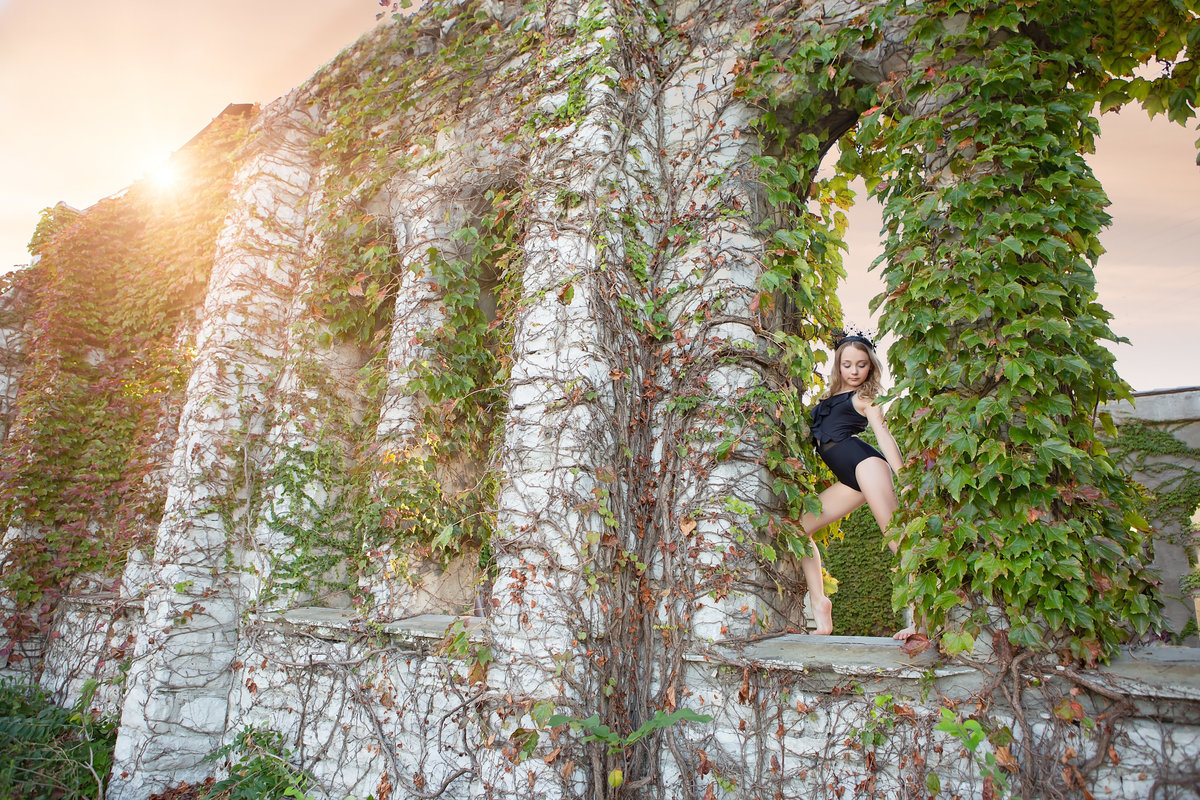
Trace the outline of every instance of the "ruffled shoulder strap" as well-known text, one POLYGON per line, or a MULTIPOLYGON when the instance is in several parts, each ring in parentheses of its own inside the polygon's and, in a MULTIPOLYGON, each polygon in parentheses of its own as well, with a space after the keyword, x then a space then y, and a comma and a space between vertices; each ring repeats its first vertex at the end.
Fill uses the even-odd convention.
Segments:
POLYGON ((822 430, 823 424, 833 412, 837 406, 843 403, 851 396, 852 392, 846 392, 822 400, 812 409, 810 431, 811 437, 815 442, 820 438, 819 434, 822 430))

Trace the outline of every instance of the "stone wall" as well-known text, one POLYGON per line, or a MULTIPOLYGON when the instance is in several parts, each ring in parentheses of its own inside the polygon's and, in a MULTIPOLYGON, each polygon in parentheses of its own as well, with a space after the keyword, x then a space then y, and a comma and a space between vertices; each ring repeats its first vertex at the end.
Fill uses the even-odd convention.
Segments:
MULTIPOLYGON (((754 393, 790 381, 775 336, 786 327, 815 326, 836 308, 768 308, 759 280, 772 243, 772 208, 750 168, 763 153, 751 122, 758 114, 734 88, 757 7, 707 5, 699 40, 669 43, 644 19, 647 52, 678 46, 678 63, 661 74, 612 50, 628 21, 614 3, 577 3, 522 17, 514 3, 493 3, 376 32, 256 119, 232 188, 234 203, 219 236, 173 451, 163 470, 169 491, 150 553, 131 553, 118 593, 68 601, 23 666, 65 701, 90 677, 108 681, 96 708, 121 711, 109 800, 137 800, 229 767, 205 759, 249 728, 276 730, 321 797, 664 797, 905 796, 986 794, 1018 772, 1033 781, 1047 765, 1014 760, 1001 728, 1037 752, 1054 752, 1053 779, 1071 787, 1086 772, 1095 796, 1121 797, 1159 783, 1173 797, 1193 787, 1200 744, 1195 654, 1166 648, 1129 653, 1106 671, 1039 674, 1035 698, 996 674, 987 654, 942 664, 930 652, 910 659, 889 640, 817 642, 786 634, 804 625, 795 559, 763 557, 771 543, 752 519, 779 508, 764 455, 763 426, 776 423, 754 393), (344 459, 369 472, 371 493, 384 497, 395 455, 429 448, 427 417, 457 408, 419 388, 422 370, 439 356, 429 337, 451 313, 434 262, 464 258, 497 194, 521 187, 519 258, 503 356, 505 409, 479 462, 444 464, 443 485, 498 475, 486 573, 475 542, 447 564, 426 540, 370 539, 341 516, 322 517, 350 489, 337 470, 292 472, 309 458, 344 459), (370 336, 386 363, 377 406, 355 378, 371 355, 363 341, 340 337, 312 298, 322 280, 349 273, 359 297, 368 289, 337 242, 349 230, 388 242, 391 320, 370 336), (968 724, 985 703, 1003 724, 984 744, 968 724), (569 27, 531 73, 528 40, 569 27), (299 564, 321 563, 313 551, 342 553, 304 581, 278 579, 299 564), (444 74, 424 57, 467 50, 469 58, 444 74), (713 718, 654 728, 655 720, 684 708, 713 718), (525 48, 466 38, 493 25, 525 48), (373 428, 365 446, 344 432, 355 425, 373 428), (321 519, 322 546, 303 543, 321 519), (572 720, 550 727, 551 712, 572 720)), ((907 64, 905 23, 892 21, 853 65, 863 80, 879 82, 907 64)), ((864 3, 797 4, 797 28, 854 25, 864 3)), ((814 135, 828 148, 847 123, 834 107, 814 135)))
MULTIPOLYGON (((946 663, 929 652, 908 658, 887 638, 786 635, 747 645, 714 644, 687 654, 687 694, 680 702, 714 719, 672 726, 657 791, 668 797, 854 797, 982 796, 987 774, 1010 775, 1012 747, 981 737, 973 742, 943 720, 968 720, 982 688, 999 678, 987 664, 946 663), (674 761, 672 751, 702 752, 698 774, 674 761)), ((388 623, 369 623, 342 609, 298 608, 246 621, 233 664, 226 722, 230 739, 249 729, 278 732, 290 757, 310 776, 309 794, 323 798, 496 796, 483 759, 496 752, 507 766, 512 796, 540 796, 540 768, 570 770, 569 728, 549 731, 536 720, 531 699, 513 700, 505 718, 490 721, 477 714, 492 679, 464 651, 467 642, 483 643, 483 620, 430 614, 388 623), (517 754, 538 730, 537 756, 525 761, 517 754)), ((1065 738, 1071 754, 1055 771, 1100 764, 1089 789, 1096 798, 1186 797, 1200 756, 1200 649, 1160 646, 1126 652, 1107 667, 1080 673, 1064 668, 1043 676, 1054 700, 1078 698, 1089 722, 1070 726, 1065 738)), ((77 657, 86 651, 93 656, 137 619, 94 603, 78 603, 62 614, 62 647, 47 654, 42 684, 69 702, 84 672, 102 678, 116 667, 77 657)), ((1036 715, 1031 729, 1036 736, 1060 736, 1053 703, 1020 711, 1036 715)), ((112 710, 111 684, 93 702, 98 710, 112 710)), ((578 783, 575 796, 597 796, 598 789, 578 783)), ((999 707, 1014 729, 1019 728, 1011 708, 999 707)), ((124 788, 109 797, 139 796, 124 788)))
MULTIPOLYGON (((303 607, 252 623, 244 631, 236 665, 227 722, 232 732, 252 725, 282 732, 297 761, 313 776, 321 794, 330 797, 399 797, 429 791, 447 797, 465 797, 478 775, 484 735, 472 710, 484 687, 472 681, 463 659, 438 648, 456 618, 430 614, 366 629, 345 612, 303 607)), ((478 620, 464 619, 466 630, 476 629, 478 620)))
MULTIPOLYGON (((1133 476, 1155 496, 1187 492, 1186 487, 1200 485, 1200 388, 1185 388, 1136 393, 1133 403, 1125 402, 1113 405, 1110 409, 1119 424, 1134 422, 1168 435, 1182 446, 1172 453, 1134 453, 1127 460, 1133 476)), ((1200 647, 1196 626, 1200 621, 1200 597, 1181 586, 1181 579, 1200 564, 1200 512, 1193 493, 1189 500, 1193 507, 1181 510, 1181 518, 1153 519, 1158 532, 1154 544, 1154 566, 1161 573, 1163 590, 1167 601, 1165 612, 1171 630, 1177 634, 1190 629, 1187 644, 1200 647)))

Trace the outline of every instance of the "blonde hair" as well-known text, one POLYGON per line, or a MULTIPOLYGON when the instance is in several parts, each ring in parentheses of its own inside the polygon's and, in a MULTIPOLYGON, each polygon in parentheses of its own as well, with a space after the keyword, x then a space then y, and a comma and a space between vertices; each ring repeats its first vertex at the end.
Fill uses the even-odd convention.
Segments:
POLYGON ((865 399, 873 401, 882 390, 881 375, 883 367, 874 349, 860 341, 848 341, 842 343, 834 353, 832 375, 829 388, 823 397, 830 397, 841 393, 844 389, 842 382, 840 363, 845 350, 852 347, 858 348, 868 356, 871 364, 871 369, 868 378, 857 388, 856 393, 865 399))

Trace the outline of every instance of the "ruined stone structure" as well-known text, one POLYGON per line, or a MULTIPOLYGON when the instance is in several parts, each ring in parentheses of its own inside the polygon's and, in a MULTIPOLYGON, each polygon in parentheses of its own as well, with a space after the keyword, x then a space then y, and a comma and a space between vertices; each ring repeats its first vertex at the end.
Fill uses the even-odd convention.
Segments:
POLYGON ((1197 538, 1200 527, 1200 511, 1191 499, 1200 467, 1200 388, 1182 388, 1174 390, 1144 392, 1136 395, 1135 403, 1123 402, 1112 406, 1113 414, 1123 425, 1133 422, 1169 436, 1167 452, 1144 452, 1129 465, 1137 480, 1157 495, 1166 496, 1180 506, 1174 518, 1156 520, 1155 567, 1160 571, 1167 601, 1165 609, 1170 629, 1177 632, 1192 630, 1188 643, 1194 646, 1200 643, 1196 629, 1200 621, 1200 594, 1184 585, 1184 577, 1200 565, 1200 542, 1197 538))
MULTIPOLYGON (((204 758, 249 726, 278 730, 319 797, 765 797, 978 795, 1011 768, 1006 744, 973 742, 943 725, 945 712, 997 680, 986 666, 903 656, 889 640, 807 641, 791 557, 764 558, 769 543, 751 519, 776 507, 754 392, 789 380, 772 332, 825 323, 827 309, 766 308, 759 280, 770 247, 770 207, 751 167, 763 153, 736 81, 758 11, 732 3, 676 9, 671 38, 648 21, 638 35, 676 60, 652 66, 621 62, 629 17, 606 3, 557 4, 534 16, 507 2, 444 11, 371 34, 305 85, 259 112, 239 161, 202 304, 180 327, 181 342, 195 329, 183 403, 173 419, 165 498, 152 546, 130 554, 120 583, 61 601, 49 636, 12 670, 38 669, 43 685, 69 698, 87 677, 107 681, 96 702, 121 714, 109 800, 137 800, 223 768, 204 758), (505 196, 519 196, 519 237, 499 238, 490 253, 516 242, 520 275, 475 276, 471 304, 512 327, 497 360, 505 410, 481 449, 456 451, 438 466, 446 495, 465 496, 496 475, 489 565, 481 571, 477 540, 442 555, 427 543, 359 536, 344 517, 320 517, 349 493, 339 472, 295 467, 345 455, 367 465, 372 492, 395 491, 387 466, 443 445, 430 439, 428 413, 452 420, 473 391, 437 397, 425 368, 447 355, 428 334, 461 310, 435 266, 470 261, 472 246, 497 226, 505 196), (388 325, 355 340, 315 307, 332 270, 346 274, 351 299, 371 295, 373 272, 343 261, 382 242, 389 264, 388 325), (581 740, 591 716, 627 723, 617 743, 581 740), (374 342, 382 353, 384 389, 373 397, 359 382, 374 342), (478 71, 450 88, 433 59, 454 57, 478 71), (357 451, 341 430, 373 424, 369 444, 357 451), (324 545, 301 539, 324 520, 339 520, 324 545), (318 560, 347 541, 362 545, 354 558, 318 560), (683 708, 712 719, 652 724, 683 708), (549 727, 555 712, 575 721, 549 727)), ((1080 708, 1110 720, 1103 738, 1071 726, 1063 774, 1086 761, 1095 797, 1129 797, 1193 785, 1200 744, 1200 656, 1166 647, 1138 652, 1054 690, 1071 704, 1070 687, 1091 686, 1080 708)), ((910 67, 903 19, 853 63, 862 80, 876 84, 910 67)), ((797 9, 797 27, 853 25, 865 4, 827 1, 797 9)), ((5 413, 20 381, 21 326, 3 329, 5 413)), ((834 107, 813 134, 827 149, 854 119, 834 107)), ((1031 711, 1035 736, 1063 736, 1050 705, 1031 711)), ((33 523, 9 531, 6 544, 35 534, 33 523)), ((943 168, 930 154, 931 181, 943 168)))

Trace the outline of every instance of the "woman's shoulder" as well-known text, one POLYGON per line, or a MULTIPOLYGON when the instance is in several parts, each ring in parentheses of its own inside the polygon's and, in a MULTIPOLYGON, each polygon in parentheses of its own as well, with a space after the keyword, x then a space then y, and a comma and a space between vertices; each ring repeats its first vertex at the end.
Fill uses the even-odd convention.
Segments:
POLYGON ((870 410, 877 407, 874 402, 874 398, 862 395, 856 391, 846 393, 852 395, 851 403, 855 411, 865 418, 870 410))

